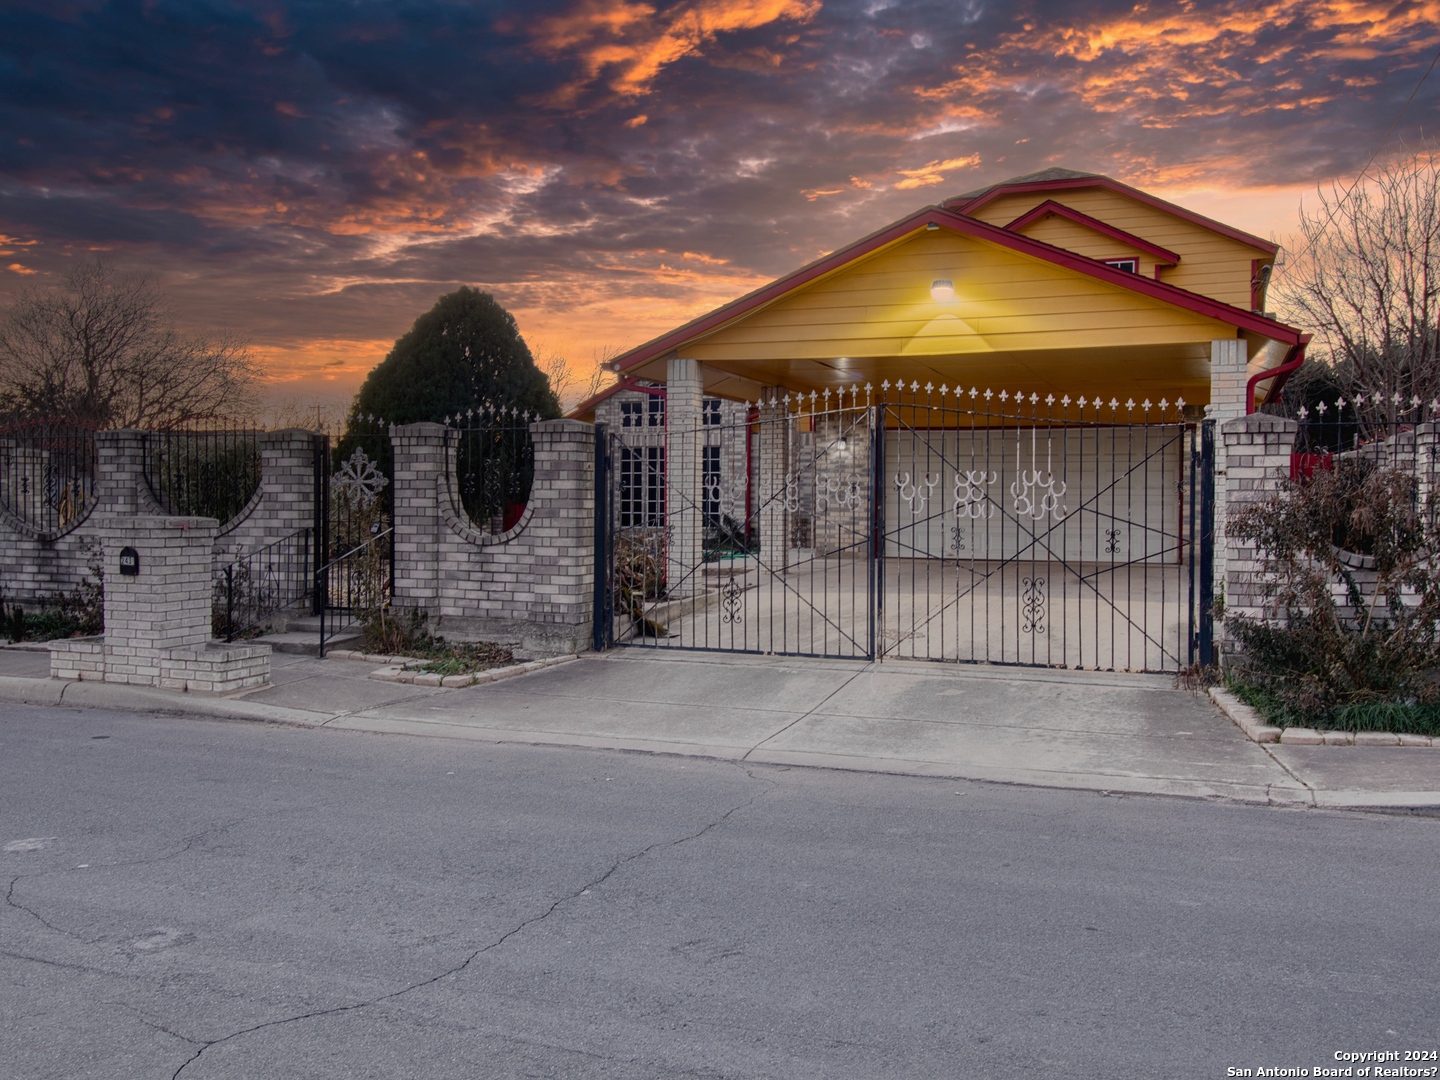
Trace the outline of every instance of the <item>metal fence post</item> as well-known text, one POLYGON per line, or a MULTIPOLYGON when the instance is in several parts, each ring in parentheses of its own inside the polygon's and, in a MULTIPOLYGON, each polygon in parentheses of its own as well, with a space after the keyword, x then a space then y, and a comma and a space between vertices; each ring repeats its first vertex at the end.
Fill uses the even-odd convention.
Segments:
POLYGON ((873 410, 871 469, 869 488, 871 525, 869 532, 868 558, 869 566, 869 594, 868 645, 869 660, 875 661, 879 656, 877 629, 883 631, 883 604, 884 584, 883 569, 885 534, 884 493, 882 488, 885 465, 885 406, 883 396, 881 404, 873 410))
POLYGON ((233 642, 234 626, 234 609, 233 578, 234 564, 230 564, 225 567, 226 587, 226 643, 233 642))
POLYGON ((609 610, 609 575, 610 567, 608 525, 608 500, 610 481, 608 445, 608 424, 596 423, 594 430, 594 575, 592 609, 593 634, 592 646, 597 653, 609 647, 613 623, 609 610))
POLYGON ((1199 652, 1199 661, 1202 666, 1211 666, 1214 662, 1214 555, 1216 535, 1215 508, 1216 458, 1215 437, 1216 421, 1206 419, 1202 424, 1201 436, 1200 495, 1200 577, 1199 652))

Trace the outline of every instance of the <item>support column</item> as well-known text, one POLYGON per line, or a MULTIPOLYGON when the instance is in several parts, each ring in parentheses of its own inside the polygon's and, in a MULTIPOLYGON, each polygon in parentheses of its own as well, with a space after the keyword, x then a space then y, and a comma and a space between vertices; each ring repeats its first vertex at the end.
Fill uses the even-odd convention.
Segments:
MULTIPOLYGON (((1291 419, 1261 414, 1251 414, 1218 425, 1227 464, 1223 481, 1226 505, 1235 510, 1270 497, 1280 490, 1289 477, 1291 455, 1299 425, 1291 419)), ((1257 619, 1264 614, 1259 582, 1257 552, 1227 535, 1223 541, 1217 536, 1216 556, 1218 565, 1223 550, 1224 570, 1216 566, 1216 580, 1223 582, 1226 617, 1234 611, 1257 619)), ((1222 664, 1234 648, 1233 639, 1225 632, 1222 641, 1221 652, 1222 664)), ((1219 502, 1223 484, 1216 482, 1216 497, 1219 502)))
POLYGON ((1425 508, 1433 521, 1440 517, 1440 493, 1437 489, 1437 483, 1440 479, 1440 421, 1431 420, 1417 426, 1414 433, 1415 445, 1414 467, 1416 475, 1420 505, 1425 508))
POLYGON ((313 525, 315 488, 314 451, 314 433, 305 429, 292 428, 260 434, 262 500, 256 514, 263 523, 264 535, 260 542, 275 539, 313 525))
POLYGON ((703 572, 702 412, 703 387, 700 364, 694 359, 672 358, 667 364, 666 429, 666 572, 667 594, 671 598, 695 595, 704 589, 703 572))
MULTIPOLYGON (((1211 379, 1210 402, 1205 409, 1205 418, 1217 421, 1217 432, 1223 432, 1225 423, 1246 416, 1247 344, 1243 339, 1233 338, 1211 341, 1211 379)), ((1215 525, 1215 573, 1217 581, 1224 582, 1226 561, 1225 514, 1227 499, 1226 471, 1227 465, 1225 438, 1222 434, 1217 437, 1215 463, 1216 472, 1214 517, 1215 525)))
POLYGON ((759 411, 760 429, 759 460, 757 470, 757 510, 760 527, 761 562, 773 573, 786 569, 790 545, 787 500, 789 496, 790 451, 788 410, 784 402, 785 390, 778 387, 762 388, 759 411))
POLYGON ((440 492, 450 450, 446 425, 423 422, 391 427, 391 440, 394 457, 394 561, 392 571, 392 601, 398 609, 409 610, 418 609, 438 615, 441 516, 439 504, 440 492))
POLYGON ((213 518, 126 514, 102 517, 98 523, 105 560, 104 638, 69 639, 51 644, 51 677, 115 682, 205 693, 224 693, 265 684, 269 680, 270 646, 258 644, 225 644, 211 641, 213 590, 211 555, 218 524, 213 518))
POLYGON ((141 488, 146 483, 144 475, 144 446, 145 432, 131 428, 96 432, 97 455, 95 489, 96 513, 100 515, 131 515, 158 510, 151 499, 142 494, 141 488))

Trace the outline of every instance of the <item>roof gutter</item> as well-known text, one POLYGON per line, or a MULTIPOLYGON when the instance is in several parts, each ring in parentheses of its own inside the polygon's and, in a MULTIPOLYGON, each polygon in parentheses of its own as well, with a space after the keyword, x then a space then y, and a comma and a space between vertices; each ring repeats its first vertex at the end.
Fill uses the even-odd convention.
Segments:
POLYGON ((1271 389, 1270 399, 1278 398, 1289 376, 1301 367, 1305 359, 1305 351, 1312 335, 1301 335, 1299 341, 1290 347, 1283 362, 1278 366, 1258 372, 1247 381, 1246 390, 1246 415, 1253 414, 1256 410, 1255 399, 1257 384, 1273 378, 1279 379, 1271 389))

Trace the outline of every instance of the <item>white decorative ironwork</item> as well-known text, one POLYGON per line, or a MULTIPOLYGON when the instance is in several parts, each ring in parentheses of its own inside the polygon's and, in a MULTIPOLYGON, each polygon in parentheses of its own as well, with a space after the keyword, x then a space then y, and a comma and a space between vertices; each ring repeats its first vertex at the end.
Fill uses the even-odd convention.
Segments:
POLYGON ((733 477, 728 479, 722 474, 712 474, 703 479, 703 497, 707 507, 712 507, 722 516, 734 517, 737 510, 743 508, 743 486, 733 482, 733 477))
MULTIPOLYGON (((1052 440, 1047 434, 1047 464, 1044 470, 1036 468, 1025 470, 1021 463, 1022 438, 1017 430, 1016 478, 1009 487, 1016 515, 1038 521, 1051 517, 1058 521, 1068 515, 1068 509, 1060 501, 1066 493, 1067 484, 1052 475, 1052 440)), ((1038 461, 1037 429, 1031 428, 1032 466, 1038 461)))
POLYGON ((851 509, 862 505, 862 487, 860 478, 856 473, 852 472, 842 476, 824 476, 817 485, 816 502, 817 512, 823 513, 832 508, 851 509))
POLYGON ((996 483, 998 473, 982 470, 957 471, 955 478, 952 510, 958 522, 961 518, 973 520, 993 518, 995 510, 994 504, 988 497, 984 489, 996 483))
POLYGON ((784 508, 787 512, 794 513, 800 509, 800 496, 797 478, 791 473, 787 473, 785 479, 785 486, 781 501, 784 508))
POLYGON ((357 495, 367 499, 373 499, 389 482, 379 468, 364 452, 362 448, 357 447, 350 457, 343 462, 333 478, 333 486, 343 493, 357 495))
POLYGON ((927 504, 933 496, 933 491, 943 477, 937 473, 933 478, 927 473, 912 484, 910 472, 897 472, 895 480, 900 499, 909 505, 912 516, 918 516, 923 513, 927 504), (924 492, 919 489, 922 482, 925 486, 924 492))

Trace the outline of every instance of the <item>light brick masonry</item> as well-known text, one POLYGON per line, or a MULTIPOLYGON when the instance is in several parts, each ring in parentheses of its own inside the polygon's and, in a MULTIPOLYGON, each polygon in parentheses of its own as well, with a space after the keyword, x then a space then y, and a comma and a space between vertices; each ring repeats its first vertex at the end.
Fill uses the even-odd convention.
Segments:
POLYGON ((211 556, 219 523, 210 518, 109 514, 98 521, 98 533, 105 552, 105 634, 101 637, 54 642, 51 646, 51 677, 155 686, 202 693, 222 693, 263 685, 269 681, 270 649, 269 645, 228 645, 210 640, 211 556), (138 574, 121 574, 120 557, 126 547, 138 555, 138 574))
POLYGON ((456 434, 439 424, 421 423, 392 428, 395 468, 395 537, 394 604, 402 610, 423 610, 433 629, 457 640, 490 640, 512 645, 536 656, 565 655, 586 648, 592 633, 594 496, 594 427, 577 421, 555 420, 531 424, 534 447, 534 479, 528 507, 516 525, 504 533, 485 533, 470 522, 464 512, 453 467, 456 434))

